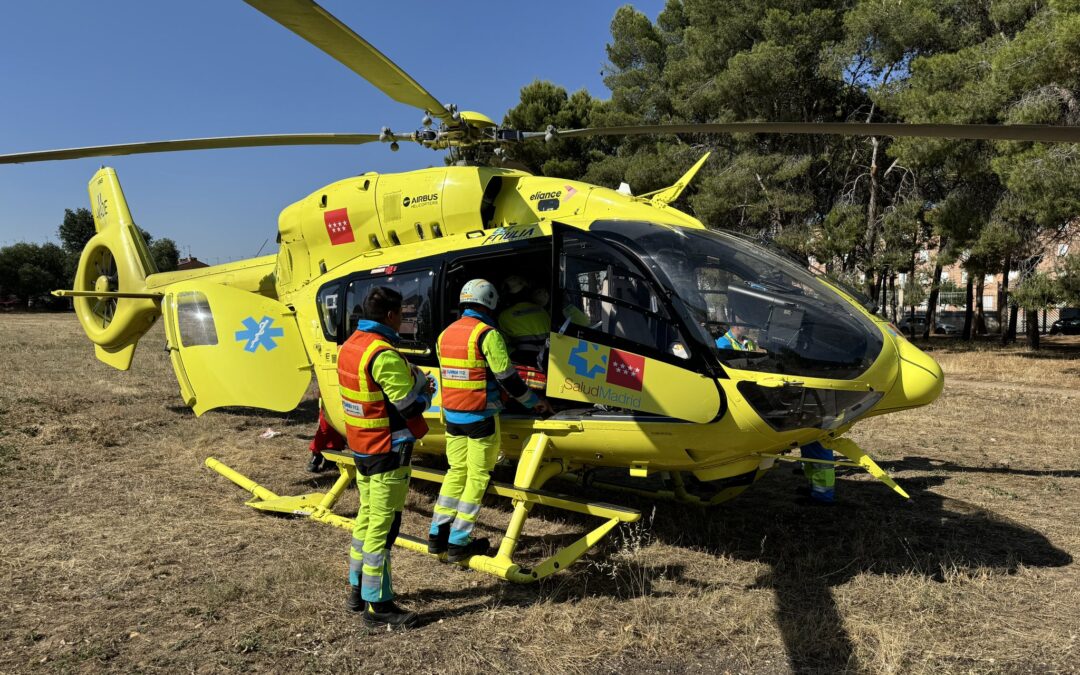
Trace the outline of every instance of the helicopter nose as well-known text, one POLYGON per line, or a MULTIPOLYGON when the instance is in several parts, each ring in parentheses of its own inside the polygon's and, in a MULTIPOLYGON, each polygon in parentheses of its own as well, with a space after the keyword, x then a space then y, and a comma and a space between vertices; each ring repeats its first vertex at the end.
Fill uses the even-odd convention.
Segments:
POLYGON ((933 358, 903 338, 894 338, 899 358, 899 366, 896 380, 887 394, 876 407, 880 409, 897 409, 919 407, 933 402, 941 393, 944 383, 943 370, 933 358))

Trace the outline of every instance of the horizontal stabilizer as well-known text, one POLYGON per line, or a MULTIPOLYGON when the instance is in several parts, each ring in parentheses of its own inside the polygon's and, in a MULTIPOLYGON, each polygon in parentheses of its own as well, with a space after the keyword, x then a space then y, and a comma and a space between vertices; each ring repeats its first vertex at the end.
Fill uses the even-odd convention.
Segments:
POLYGON ((711 153, 706 153, 673 185, 662 189, 641 195, 643 197, 648 198, 655 203, 665 205, 669 204, 678 198, 684 190, 690 183, 709 157, 711 153))

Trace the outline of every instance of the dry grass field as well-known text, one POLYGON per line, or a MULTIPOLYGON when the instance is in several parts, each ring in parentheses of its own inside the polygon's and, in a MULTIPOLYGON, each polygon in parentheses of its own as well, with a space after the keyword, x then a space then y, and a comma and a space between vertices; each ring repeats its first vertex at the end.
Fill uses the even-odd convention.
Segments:
MULTIPOLYGON (((244 506, 247 494, 201 464, 212 455, 283 495, 326 488, 333 477, 312 477, 303 470, 316 412, 310 400, 289 415, 241 411, 213 412, 198 420, 180 402, 158 325, 141 344, 132 372, 119 373, 96 361, 73 315, 3 315, 0 326, 0 672, 602 672, 787 672, 982 673, 1077 672, 1080 656, 1080 345, 1031 354, 1023 349, 960 349, 941 339, 933 348, 949 377, 943 396, 931 407, 867 421, 852 433, 915 497, 909 505, 864 474, 839 478, 837 507, 803 507, 793 492, 801 479, 782 466, 737 500, 711 512, 607 495, 643 510, 647 516, 580 564, 536 586, 516 586, 402 550, 395 551, 395 581, 402 603, 425 612, 427 625, 405 632, 370 631, 345 609, 347 532, 314 523, 262 514, 244 506), (258 434, 268 426, 285 433, 265 441, 258 434)), ((525 549, 538 552, 581 530, 585 522, 539 511, 526 529, 525 549)), ((434 491, 417 484, 406 511, 405 531, 421 535, 428 520, 434 491)), ((493 502, 480 514, 485 533, 494 537, 509 515, 508 505, 493 502)), ((343 498, 340 513, 355 507, 355 492, 343 498)))

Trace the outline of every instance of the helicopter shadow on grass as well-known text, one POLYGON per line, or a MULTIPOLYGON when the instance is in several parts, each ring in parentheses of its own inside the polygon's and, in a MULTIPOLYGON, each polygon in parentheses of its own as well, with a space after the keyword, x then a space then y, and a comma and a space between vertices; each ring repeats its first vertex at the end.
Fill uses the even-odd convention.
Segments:
MULTIPOLYGON (((841 501, 832 507, 801 503, 791 492, 796 480, 766 480, 733 502, 709 511, 672 503, 661 503, 652 515, 648 536, 653 540, 717 556, 769 565, 750 588, 772 588, 776 597, 776 620, 794 673, 860 671, 852 640, 831 590, 867 573, 920 578, 939 584, 970 573, 1015 574, 1022 566, 1052 568, 1071 564, 1072 556, 1057 548, 1040 532, 969 503, 944 497, 930 490, 946 482, 946 476, 908 478, 903 483, 913 500, 902 502, 876 482, 840 480, 837 486, 841 501), (688 530, 688 522, 699 524, 688 530)), ((606 596, 621 600, 668 595, 653 580, 708 589, 716 587, 689 577, 682 565, 610 564, 604 558, 618 551, 618 544, 609 544, 604 551, 536 585, 518 586, 501 582, 452 590, 418 589, 416 597, 423 600, 489 597, 486 602, 467 604, 439 614, 433 620, 479 611, 494 603, 527 606, 540 601, 573 602, 587 596, 606 596)), ((521 551, 525 555, 567 544, 581 534, 523 537, 521 551)), ((556 518, 579 529, 594 526, 595 519, 561 511, 556 518)), ((645 499, 620 495, 619 502, 650 514, 655 503, 645 499)), ((504 503, 485 501, 485 508, 509 510, 504 503)), ((438 489, 417 486, 422 494, 433 499, 438 489)), ((539 518, 551 517, 537 508, 539 518)))
POLYGON ((1080 470, 1036 469, 1013 468, 1009 466, 992 466, 988 467, 970 466, 919 456, 905 456, 902 460, 886 461, 879 462, 883 469, 890 473, 894 473, 902 471, 913 471, 959 473, 979 473, 1017 475, 1033 477, 1047 477, 1076 478, 1080 477, 1080 470))
MULTIPOLYGON (((204 414, 215 416, 230 416, 271 420, 281 420, 291 425, 306 424, 314 425, 318 423, 319 413, 319 404, 317 399, 305 399, 293 410, 286 412, 279 412, 258 408, 252 408, 236 406, 219 407, 204 414)), ((166 405, 165 410, 178 415, 189 416, 194 414, 187 405, 166 405)))
POLYGON ((776 616, 793 672, 859 671, 851 639, 831 590, 864 573, 920 577, 935 582, 975 573, 1014 574, 1022 567, 1060 567, 1072 563, 1072 556, 1052 545, 1040 532, 963 501, 946 498, 929 490, 946 482, 944 476, 906 479, 903 484, 913 499, 906 503, 885 491, 880 484, 864 481, 838 481, 838 493, 842 501, 833 507, 801 503, 790 495, 791 481, 768 481, 704 520, 701 528, 686 530, 684 508, 658 509, 653 531, 656 538, 731 558, 768 564, 770 568, 753 586, 772 588, 776 595, 776 616))

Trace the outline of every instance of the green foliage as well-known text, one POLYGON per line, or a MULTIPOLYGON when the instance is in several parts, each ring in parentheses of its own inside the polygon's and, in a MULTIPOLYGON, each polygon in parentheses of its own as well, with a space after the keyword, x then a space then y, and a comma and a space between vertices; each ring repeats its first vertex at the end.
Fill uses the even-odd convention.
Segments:
POLYGON ((1048 274, 1041 272, 1034 272, 1026 277, 1011 294, 1013 302, 1018 306, 1030 310, 1040 310, 1047 309, 1059 303, 1061 298, 1061 289, 1057 282, 1048 274))
MULTIPOLYGON (((85 208, 65 210, 63 220, 57 231, 61 246, 51 243, 39 244, 23 242, 0 248, 0 301, 14 297, 24 306, 58 308, 67 307, 68 303, 51 295, 51 290, 71 288, 82 250, 96 232, 91 212, 85 208)), ((179 249, 173 240, 165 238, 155 240, 147 231, 139 229, 160 272, 176 270, 179 259, 179 249)))
POLYGON ((904 300, 904 304, 908 306, 916 306, 927 300, 930 280, 924 273, 917 272, 908 275, 903 286, 904 300))
MULTIPOLYGON (((628 5, 615 11, 604 76, 612 96, 605 102, 540 81, 523 88, 520 103, 505 116, 508 125, 523 129, 653 123, 748 121, 873 121, 1080 124, 1080 5, 1070 0, 996 0, 909 0, 899 3, 870 0, 758 1, 670 0, 655 21, 628 5)), ((534 170, 614 187, 626 180, 638 194, 671 184, 702 152, 713 150, 713 158, 677 203, 709 226, 760 234, 849 278, 866 277, 871 291, 887 274, 927 272, 917 252, 938 245, 937 260, 947 265, 960 260, 972 274, 999 274, 1007 263, 1035 255, 1042 243, 1080 213, 1080 150, 1070 145, 918 139, 848 139, 819 136, 677 136, 562 140, 520 148, 518 157, 534 170)))
MULTIPOLYGON (((549 125, 562 129, 572 129, 590 126, 593 112, 599 104, 584 89, 569 95, 565 89, 546 81, 535 81, 521 89, 520 103, 506 113, 503 124, 511 128, 531 130, 545 130, 549 125)), ((581 178, 593 156, 592 151, 602 143, 591 139, 567 139, 552 143, 534 142, 521 145, 514 149, 514 159, 521 162, 533 171, 546 175, 574 179, 581 178)))
POLYGON ((151 256, 155 262, 158 272, 165 272, 174 271, 177 267, 179 260, 179 251, 174 241, 168 238, 155 239, 149 247, 151 256))
POLYGON ((68 256, 57 244, 48 243, 44 244, 18 243, 0 249, 0 300, 12 296, 20 301, 23 306, 50 306, 56 303, 49 294, 52 290, 64 287, 67 278, 68 256))
POLYGON ((1073 254, 1066 257, 1063 264, 1059 269, 1057 279, 1061 301, 1072 307, 1080 307, 1080 254, 1073 254))
POLYGON ((80 208, 75 210, 65 209, 63 221, 58 229, 58 236, 62 246, 65 251, 76 256, 80 253, 86 244, 95 234, 96 230, 91 212, 85 208, 80 208))

